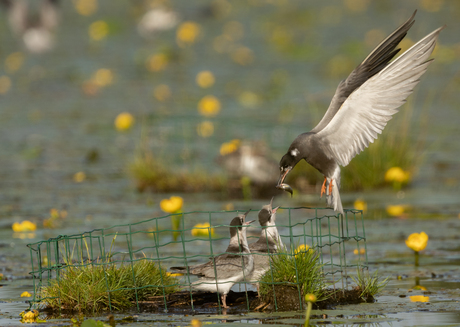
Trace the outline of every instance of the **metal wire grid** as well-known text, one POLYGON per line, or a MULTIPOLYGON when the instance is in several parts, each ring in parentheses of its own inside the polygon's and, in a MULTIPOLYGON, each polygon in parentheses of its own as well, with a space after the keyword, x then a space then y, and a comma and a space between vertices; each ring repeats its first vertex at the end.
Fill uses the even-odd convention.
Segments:
MULTIPOLYGON (((178 286, 185 290, 189 290, 192 310, 194 310, 193 297, 191 284, 196 277, 186 276, 172 284, 164 283, 163 275, 169 267, 177 265, 191 266, 198 263, 203 263, 216 256, 224 253, 229 241, 228 232, 229 224, 216 224, 216 222, 229 222, 239 211, 198 211, 172 214, 135 223, 114 226, 104 229, 97 229, 76 235, 63 235, 47 240, 29 244, 34 291, 30 306, 35 307, 45 303, 48 297, 42 297, 41 290, 54 279, 59 283, 61 272, 69 267, 104 266, 111 264, 130 264, 133 272, 133 285, 136 285, 133 264, 141 260, 148 260, 157 263, 161 273, 161 285, 152 285, 130 288, 135 294, 135 307, 139 311, 140 307, 137 293, 139 289, 150 287, 160 288, 163 297, 164 311, 168 310, 165 289, 174 286, 178 286), (207 230, 207 236, 191 236, 191 231, 196 229, 207 230), (209 227, 194 227, 195 222, 209 222, 209 227), (175 229, 166 225, 180 227, 175 229)), ((367 255, 365 231, 362 211, 354 210, 345 210, 345 215, 330 215, 330 209, 301 207, 291 208, 281 207, 277 214, 277 227, 283 242, 292 248, 304 243, 317 251, 326 276, 337 288, 341 281, 342 290, 347 287, 348 270, 354 267, 367 267, 367 255)), ((261 227, 254 221, 251 230, 256 226, 257 233, 248 233, 248 242, 252 243, 258 239, 261 227)), ((248 286, 243 281, 232 287, 242 289, 246 292, 246 304, 249 311, 248 286)), ((108 290, 108 307, 112 311, 110 293, 120 290, 108 290)), ((216 299, 221 310, 220 297, 216 293, 216 299)), ((302 300, 299 287, 300 304, 302 300)))

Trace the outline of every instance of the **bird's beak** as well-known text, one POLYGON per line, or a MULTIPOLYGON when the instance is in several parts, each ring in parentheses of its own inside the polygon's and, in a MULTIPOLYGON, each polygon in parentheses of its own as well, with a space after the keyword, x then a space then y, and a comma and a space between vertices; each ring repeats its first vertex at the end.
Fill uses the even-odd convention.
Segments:
POLYGON ((272 214, 273 214, 277 213, 275 212, 281 207, 279 206, 276 207, 272 209, 272 214))
POLYGON ((247 214, 252 210, 250 209, 242 215, 246 218, 247 214))
POLYGON ((284 184, 284 180, 292 168, 288 168, 284 173, 281 173, 278 183, 276 187, 278 189, 289 192, 291 195, 292 197, 293 193, 293 190, 291 186, 285 183, 284 184))
POLYGON ((252 220, 252 221, 245 222, 244 225, 249 225, 255 221, 256 220, 252 220))
POLYGON ((284 182, 284 180, 292 168, 287 168, 285 171, 280 174, 280 177, 277 184, 277 188, 281 186, 284 182))

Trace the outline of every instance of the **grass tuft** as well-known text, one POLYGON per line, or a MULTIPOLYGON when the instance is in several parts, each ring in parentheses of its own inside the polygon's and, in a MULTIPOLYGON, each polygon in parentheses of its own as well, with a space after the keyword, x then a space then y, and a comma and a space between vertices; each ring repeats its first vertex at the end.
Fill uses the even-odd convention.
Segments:
POLYGON ((179 289, 176 277, 167 275, 166 270, 156 263, 144 258, 131 264, 104 262, 94 262, 85 266, 67 266, 59 272, 59 278, 51 281, 49 285, 42 288, 41 295, 48 310, 65 310, 92 313, 109 310, 109 297, 112 310, 122 310, 131 308, 136 298, 136 288, 138 301, 145 300, 149 297, 163 294, 163 288, 166 295, 179 289))
POLYGON ((375 296, 382 291, 384 287, 388 284, 389 280, 389 276, 383 280, 378 276, 378 272, 376 271, 371 276, 369 273, 365 274, 362 268, 358 268, 356 277, 350 276, 357 285, 358 288, 361 292, 359 297, 365 301, 372 300, 375 296))
POLYGON ((192 171, 185 170, 179 171, 174 169, 170 166, 156 158, 152 152, 148 151, 140 151, 136 156, 133 162, 129 165, 128 169, 130 173, 137 182, 137 187, 139 191, 144 191, 148 189, 160 192, 193 192, 216 191, 222 191, 226 189, 226 179, 222 176, 209 174, 203 171, 196 170, 192 171))
MULTIPOLYGON (((299 285, 302 298, 306 294, 314 294, 318 302, 326 299, 330 296, 330 292, 327 292, 327 286, 322 269, 324 265, 319 262, 319 254, 311 249, 295 252, 294 248, 289 251, 285 249, 281 252, 271 257, 270 268, 262 277, 260 281, 260 295, 262 299, 267 302, 273 302, 274 288, 279 286, 291 288, 297 290, 297 285, 299 285)), ((299 302, 298 294, 297 298, 291 300, 299 302)))

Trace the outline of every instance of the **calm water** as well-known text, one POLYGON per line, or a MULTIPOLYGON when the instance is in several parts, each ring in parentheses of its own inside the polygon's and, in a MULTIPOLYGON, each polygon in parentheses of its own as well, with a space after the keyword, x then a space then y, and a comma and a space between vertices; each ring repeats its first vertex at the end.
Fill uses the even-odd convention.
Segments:
MULTIPOLYGON (((429 268, 422 272, 428 276, 431 269, 445 271, 443 281, 447 283, 458 277, 459 249, 457 236, 459 228, 460 137, 458 100, 460 42, 458 38, 460 6, 457 2, 400 1, 358 1, 309 3, 301 1, 213 1, 214 14, 210 14, 209 1, 169 1, 169 5, 177 11, 182 21, 194 21, 200 25, 200 35, 194 44, 183 48, 176 43, 176 28, 145 38, 139 35, 136 25, 148 6, 142 2, 98 1, 98 11, 88 16, 80 15, 71 1, 61 3, 61 23, 57 31, 55 48, 47 54, 30 55, 8 29, 5 11, 0 15, 0 77, 6 76, 11 85, 0 97, 0 272, 12 278, 0 291, 0 313, 15 316, 27 306, 18 296, 25 290, 31 290, 31 280, 25 278, 30 270, 29 253, 24 244, 52 237, 151 218, 162 214, 158 204, 165 194, 138 194, 126 168, 144 141, 154 153, 175 167, 190 169, 198 167, 213 171, 220 169, 215 161, 221 144, 235 138, 250 141, 263 141, 269 148, 275 160, 279 159, 292 139, 318 122, 339 82, 381 40, 372 35, 384 37, 418 8, 415 24, 408 35, 409 40, 416 41, 441 25, 448 25, 441 35, 436 58, 409 101, 414 110, 412 118, 415 127, 411 134, 415 142, 422 136, 426 139, 423 162, 409 189, 399 194, 390 190, 342 195, 348 208, 358 196, 364 197, 370 209, 382 210, 381 218, 387 217, 383 209, 389 204, 411 205, 416 213, 410 220, 393 219, 370 222, 367 226, 369 260, 392 276, 402 273, 414 275, 404 240, 411 232, 426 231, 430 236, 430 245, 426 252, 429 268), (222 105, 220 113, 214 117, 201 117, 197 109, 198 102, 205 94, 218 97, 222 105), (12 234, 11 225, 26 219, 36 222, 40 228, 28 240, 12 234), (114 118, 122 111, 131 112, 137 120, 129 132, 118 133, 113 126, 114 118), (57 229, 43 229, 42 224, 52 208, 65 209, 69 214, 57 229), (98 89, 88 88, 88 82, 101 67, 113 73, 113 83, 98 89), (203 70, 213 71, 216 84, 208 89, 201 89, 195 82, 196 74, 203 70), (107 22, 108 35, 100 41, 91 39, 88 32, 91 24, 98 21, 107 22), (159 71, 148 71, 145 62, 157 53, 168 54, 168 63, 159 71), (163 102, 154 97, 154 90, 160 85, 168 85, 172 96, 163 102), (206 138, 197 134, 197 127, 205 121, 212 122, 214 133, 206 138), (18 52, 22 63, 14 69, 7 59, 18 52), (74 182, 73 175, 83 171, 87 178, 81 183, 74 182), (98 153, 96 161, 86 159, 92 150, 98 153)), ((441 313, 437 316, 426 312, 386 313, 373 321, 380 326, 438 325, 460 323, 457 313, 441 313)), ((184 194, 184 211, 203 210, 220 210, 231 202, 236 209, 257 209, 269 201, 232 201, 207 194, 184 194)), ((275 200, 284 206, 303 205, 323 205, 316 193, 291 199, 286 196, 275 200)), ((239 324, 275 323, 254 317, 245 319, 232 317, 227 319, 239 324)), ((164 322, 182 326, 188 318, 161 316, 164 322)), ((149 315, 141 325, 153 324, 159 317, 149 315)), ((280 324, 301 324, 295 317, 280 324)), ((213 324, 228 318, 210 317, 213 324)), ((392 122, 403 117, 402 112, 387 126, 390 133, 392 122)), ((19 323, 0 319, 0 324, 19 323)))

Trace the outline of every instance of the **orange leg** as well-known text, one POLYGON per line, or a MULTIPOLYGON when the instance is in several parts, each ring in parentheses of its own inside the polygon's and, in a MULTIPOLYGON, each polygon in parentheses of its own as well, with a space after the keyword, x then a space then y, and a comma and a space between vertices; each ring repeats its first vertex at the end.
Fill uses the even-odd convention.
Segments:
POLYGON ((326 192, 326 183, 327 179, 325 176, 324 181, 322 185, 321 192, 321 198, 326 192))
POLYGON ((333 179, 331 179, 329 186, 329 195, 333 194, 332 193, 333 183, 333 179))

